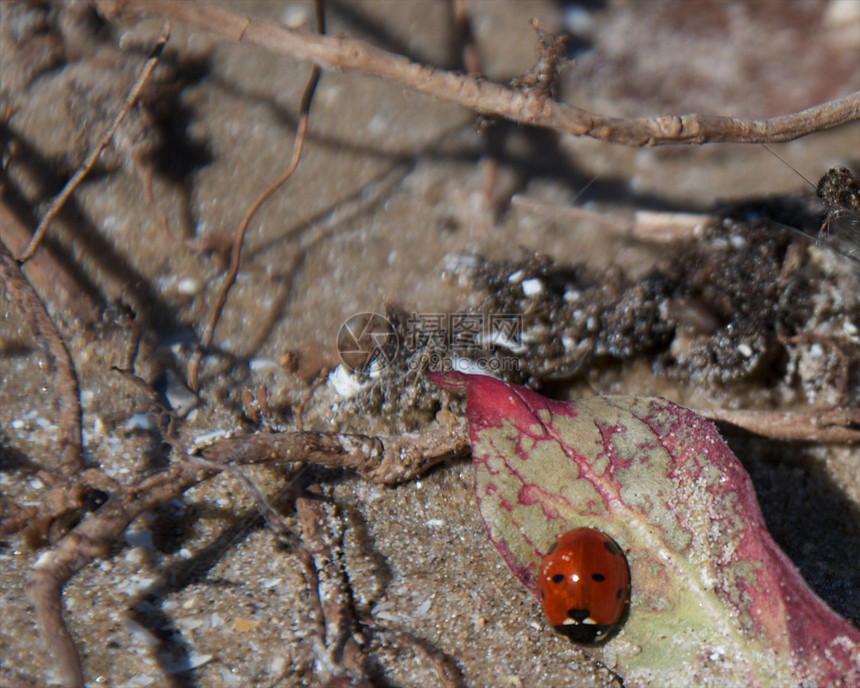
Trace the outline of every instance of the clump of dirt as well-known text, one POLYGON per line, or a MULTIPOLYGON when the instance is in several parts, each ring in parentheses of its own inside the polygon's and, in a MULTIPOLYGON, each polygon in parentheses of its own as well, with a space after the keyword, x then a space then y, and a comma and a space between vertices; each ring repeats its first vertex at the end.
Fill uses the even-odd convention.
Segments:
POLYGON ((395 421, 420 409, 429 414, 434 408, 421 373, 434 369, 484 370, 518 383, 538 388, 551 382, 573 379, 636 360, 646 361, 655 375, 722 389, 733 383, 777 392, 782 398, 813 396, 851 405, 859 400, 858 372, 845 362, 857 356, 850 336, 860 313, 857 272, 852 262, 835 255, 833 245, 817 247, 800 234, 767 218, 765 214, 796 221, 794 198, 786 205, 773 201, 752 223, 729 218, 704 225, 694 238, 668 246, 655 268, 633 279, 617 268, 597 272, 586 263, 562 264, 545 255, 535 254, 500 262, 479 256, 450 261, 453 274, 469 283, 467 301, 475 304, 461 314, 446 314, 437 322, 411 320, 406 312, 390 307, 387 313, 400 346, 386 357, 388 364, 371 374, 372 362, 363 371, 369 386, 354 398, 354 404, 395 421), (816 366, 807 361, 811 344, 827 351, 816 366))

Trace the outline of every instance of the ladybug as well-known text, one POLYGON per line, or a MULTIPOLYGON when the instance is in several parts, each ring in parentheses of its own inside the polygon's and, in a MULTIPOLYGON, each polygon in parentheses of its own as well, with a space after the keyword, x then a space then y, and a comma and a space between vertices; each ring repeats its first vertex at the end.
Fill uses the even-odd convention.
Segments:
POLYGON ((629 601, 630 591, 630 576, 627 561, 621 549, 614 540, 596 529, 584 527, 567 531, 559 536, 542 560, 538 578, 538 588, 544 612, 550 623, 559 631, 578 643, 592 643, 603 640, 618 627, 629 601))

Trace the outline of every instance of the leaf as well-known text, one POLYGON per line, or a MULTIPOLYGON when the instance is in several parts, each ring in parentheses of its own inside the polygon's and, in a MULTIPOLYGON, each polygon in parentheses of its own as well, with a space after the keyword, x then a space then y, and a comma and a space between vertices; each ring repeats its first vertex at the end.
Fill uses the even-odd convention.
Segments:
POLYGON ((620 632, 605 645, 588 651, 622 675, 626 686, 860 686, 860 632, 819 600, 767 532, 749 476, 710 422, 674 403, 658 398, 618 396, 595 397, 571 403, 549 400, 529 390, 488 377, 451 372, 430 374, 436 385, 466 393, 478 506, 491 540, 517 578, 534 594, 539 561, 560 533, 577 526, 592 526, 611 536, 625 551, 632 574, 630 614, 620 632))

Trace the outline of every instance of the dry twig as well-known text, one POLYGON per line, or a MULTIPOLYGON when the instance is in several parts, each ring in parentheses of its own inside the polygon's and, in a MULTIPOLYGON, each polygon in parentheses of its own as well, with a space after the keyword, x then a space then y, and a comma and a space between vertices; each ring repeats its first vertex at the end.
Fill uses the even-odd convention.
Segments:
POLYGON ((347 676, 353 681, 364 680, 366 673, 362 653, 352 634, 353 620, 351 593, 346 575, 331 544, 340 540, 339 535, 331 531, 327 514, 322 502, 323 496, 319 485, 310 485, 296 500, 296 509, 302 529, 301 540, 292 533, 280 515, 268 502, 259 487, 235 466, 224 466, 198 457, 189 460, 205 468, 222 470, 238 481, 249 495, 271 531, 299 557, 309 594, 311 626, 314 630, 316 663, 320 678, 328 679, 347 676))
POLYGON ((322 626, 317 628, 318 638, 323 643, 316 651, 318 671, 330 682, 337 678, 350 679, 348 685, 366 685, 366 670, 363 654, 353 635, 352 601, 346 574, 338 557, 329 543, 341 540, 338 535, 330 532, 328 516, 324 507, 322 491, 319 485, 313 484, 306 488, 305 493, 296 500, 296 509, 302 528, 303 545, 312 557, 313 572, 305 564, 305 575, 308 580, 311 593, 321 614, 322 626))
MULTIPOLYGON (((298 122, 290 162, 281 177, 264 190, 250 207, 235 234, 232 246, 229 270, 222 283, 208 322, 201 338, 200 347, 190 359, 188 374, 188 386, 196 393, 199 389, 199 369, 204 350, 211 346, 217 324, 226 302, 229 292, 236 280, 239 270, 242 247, 246 231, 253 216, 266 200, 279 189, 294 173, 300 161, 308 126, 311 102, 321 75, 321 69, 315 65, 312 70, 300 101, 298 122)), ((316 16, 317 30, 321 33, 325 31, 322 3, 316 2, 316 16)))
POLYGON ((306 392, 295 409, 295 414, 297 421, 298 430, 304 430, 304 412, 305 408, 312 398, 317 389, 327 382, 330 368, 323 368, 316 379, 312 382, 310 387, 306 392))
POLYGON ((304 462, 333 467, 351 468, 370 480, 379 484, 391 485, 407 481, 425 472, 439 463, 465 453, 469 444, 465 426, 458 426, 453 429, 442 428, 420 433, 413 433, 397 436, 374 436, 310 432, 260 433, 244 437, 218 440, 201 451, 203 457, 218 464, 235 463, 275 463, 304 462))
POLYGON ((104 505, 84 519, 51 549, 40 556, 29 578, 28 593, 34 605, 41 638, 55 657, 60 681, 65 688, 84 688, 84 678, 80 658, 74 640, 63 619, 62 590, 66 582, 93 559, 107 554, 111 543, 120 537, 131 522, 139 515, 181 495, 184 491, 215 472, 190 462, 178 462, 157 474, 130 486, 123 486, 116 490, 104 505))
POLYGON ((644 242, 658 244, 671 244, 681 241, 694 241, 698 229, 710 223, 719 222, 718 217, 702 214, 639 210, 632 217, 628 217, 593 211, 574 206, 565 206, 537 201, 526 196, 518 194, 511 197, 511 206, 558 220, 563 219, 573 222, 587 222, 601 227, 619 236, 630 237, 644 242))
POLYGON ((59 449, 58 453, 57 476, 63 478, 69 478, 81 470, 83 466, 82 453, 81 410, 78 381, 72 360, 60 335, 38 296, 22 273, 20 267, 4 244, 0 241, 0 276, 12 301, 18 304, 24 312, 36 337, 46 348, 52 359, 56 372, 54 379, 60 408, 57 436, 59 449))
POLYGON ((158 16, 174 21, 184 22, 234 41, 250 43, 328 68, 343 69, 378 77, 412 90, 458 104, 483 115, 499 117, 520 123, 633 146, 713 142, 766 143, 788 141, 860 118, 860 91, 795 113, 762 120, 692 114, 626 119, 590 113, 574 106, 557 102, 540 93, 506 87, 470 76, 422 65, 354 39, 326 37, 294 30, 266 21, 186 0, 95 0, 103 15, 114 17, 123 12, 133 16, 158 16))
MULTIPOLYGON (((244 438, 220 440, 202 451, 204 459, 180 460, 158 473, 129 486, 111 484, 112 494, 106 503, 82 520, 37 561, 29 581, 29 593, 35 607, 40 634, 48 648, 54 653, 63 685, 75 688, 84 686, 80 657, 73 638, 63 620, 61 595, 64 584, 93 559, 107 554, 111 545, 137 516, 181 495, 187 489, 225 469, 248 485, 243 475, 227 464, 304 462, 352 468, 379 484, 392 484, 410 479, 442 461, 464 452, 467 446, 465 429, 460 427, 453 430, 441 429, 423 434, 381 438, 357 435, 341 435, 306 432, 252 435, 244 438)), ((324 553, 296 545, 296 541, 273 511, 264 508, 260 511, 271 525, 281 523, 282 528, 274 527, 276 534, 296 548, 312 591, 320 584, 317 574, 324 553)), ((333 637, 332 615, 342 613, 333 608, 326 610, 326 599, 321 599, 322 609, 319 623, 323 638, 333 637)), ((258 506, 267 504, 251 482, 252 493, 258 506)), ((98 482, 93 476, 84 483, 98 482)))
POLYGON ((736 429, 777 440, 792 441, 847 443, 860 443, 860 408, 836 407, 828 409, 806 412, 793 412, 715 409, 707 410, 696 410, 696 413, 731 429, 736 429))
POLYGON ((148 78, 154 68, 169 37, 170 26, 167 22, 162 34, 156 43, 149 58, 145 62, 138 77, 129 92, 121 109, 107 131, 88 155, 80 167, 54 200, 38 225, 28 245, 19 258, 20 263, 28 261, 32 256, 42 239, 51 221, 61 209, 70 195, 90 171, 95 164, 105 146, 110 142, 125 116, 133 106, 148 78))

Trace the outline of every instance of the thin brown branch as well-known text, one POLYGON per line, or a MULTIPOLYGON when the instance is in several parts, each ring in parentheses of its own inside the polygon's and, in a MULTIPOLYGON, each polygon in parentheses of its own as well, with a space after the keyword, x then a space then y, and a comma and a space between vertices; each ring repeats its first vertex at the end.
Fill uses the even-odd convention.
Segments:
MULTIPOLYGON (((311 102, 321 75, 321 69, 315 65, 312 70, 302 96, 299 108, 299 118, 293 146, 292 157, 284 173, 259 196, 249 209, 235 234, 231 252, 231 260, 228 272, 221 285, 217 299, 201 338, 200 347, 190 359, 188 374, 188 386, 196 393, 199 389, 199 369, 204 350, 211 346, 216 327, 226 302, 229 292, 236 280, 239 270, 243 241, 251 219, 264 202, 280 188, 294 173, 300 161, 308 126, 311 102)), ((324 31, 324 18, 321 5, 317 4, 316 18, 318 31, 324 31)))
POLYGON ((129 524, 140 514, 179 496, 187 489, 217 472, 190 462, 179 462, 134 486, 118 489, 101 508, 84 519, 52 548, 39 557, 28 580, 28 593, 34 605, 40 636, 47 647, 55 656, 59 678, 64 688, 83 688, 84 680, 80 657, 73 638, 63 619, 62 590, 66 582, 93 559, 107 554, 111 543, 121 536, 129 524))
POLYGON ((190 457, 188 460, 199 465, 203 468, 221 471, 233 478, 240 484, 253 501, 255 507, 264 520, 267 526, 282 543, 294 549, 302 546, 298 539, 287 526, 282 518, 268 501, 260 488, 240 470, 236 466, 220 464, 197 457, 190 457))
POLYGON ((475 112, 521 123, 633 146, 719 142, 767 143, 787 141, 858 119, 860 115, 860 91, 792 114, 761 120, 693 114, 624 119, 587 112, 574 106, 557 102, 541 94, 503 86, 469 76, 415 63, 404 57, 389 53, 358 40, 322 36, 294 30, 262 20, 186 0, 96 0, 100 11, 110 17, 124 11, 132 16, 159 16, 173 21, 184 22, 233 41, 249 43, 327 68, 355 71, 380 78, 427 95, 459 104, 475 112))
POLYGON ((832 443, 860 443, 860 409, 845 407, 836 407, 827 409, 805 412, 791 412, 713 409, 709 410, 695 410, 699 415, 714 421, 730 430, 738 430, 782 441, 802 441, 832 443))
POLYGON ((523 195, 517 194, 511 197, 511 206, 557 220, 563 218, 572 222, 587 222, 602 227, 616 235, 633 238, 644 242, 656 244, 671 244, 681 241, 691 241, 696 239, 698 229, 710 223, 719 222, 719 217, 703 214, 639 210, 631 217, 587 210, 576 206, 565 206, 537 201, 523 195))
POLYGON ((223 471, 238 481, 249 495, 268 526, 280 541, 288 545, 299 558, 309 593, 310 620, 318 642, 316 649, 318 670, 326 677, 348 675, 353 681, 366 677, 362 653, 352 634, 353 622, 352 603, 348 580, 334 548, 330 544, 340 540, 339 533, 333 532, 322 499, 322 492, 319 485, 311 485, 296 500, 296 509, 302 529, 301 540, 294 535, 282 518, 268 502, 259 487, 235 466, 218 464, 196 457, 189 459, 202 467, 223 471))
POLYGON ((468 443, 465 426, 458 426, 452 429, 440 428, 421 433, 412 433, 396 436, 373 436, 311 432, 259 433, 244 437, 219 440, 201 450, 202 457, 220 464, 233 463, 278 463, 301 462, 352 469, 376 483, 391 485, 404 482, 424 473, 439 463, 465 453, 468 443))
POLYGON ((54 200, 38 225, 28 245, 19 258, 20 263, 28 261, 33 255, 47 230, 49 223, 61 209, 70 195, 91 170, 106 145, 110 142, 125 116, 133 106, 147 80, 155 66, 169 36, 171 26, 167 23, 150 56, 145 62, 138 77, 129 92, 121 109, 107 131, 94 148, 90 152, 84 162, 54 200))
POLYGON ((322 491, 319 485, 314 484, 307 487, 303 495, 296 500, 296 511, 302 527, 302 539, 304 547, 312 557, 316 587, 311 589, 311 595, 319 600, 319 607, 322 613, 321 641, 322 645, 317 652, 317 664, 320 672, 332 685, 336 685, 333 679, 342 678, 349 681, 348 685, 366 685, 366 671, 363 654, 353 635, 352 603, 349 583, 336 549, 332 544, 341 541, 340 532, 334 532, 324 504, 322 491))
POLYGON ((37 338, 46 348, 53 361, 55 370, 54 383, 60 408, 58 421, 57 440, 59 448, 57 469, 60 476, 68 478, 83 468, 81 426, 82 414, 77 376, 69 353, 60 335, 36 292, 24 276, 17 262, 4 244, 0 241, 0 276, 12 301, 19 305, 37 338))
POLYGON ((25 533, 25 540, 31 549, 37 549, 57 542, 72 528, 76 525, 85 514, 93 509, 93 492, 97 490, 109 493, 118 487, 118 483, 98 469, 86 469, 76 474, 67 480, 58 480, 55 474, 43 472, 40 477, 49 485, 49 489, 41 494, 36 513, 27 521, 20 524, 25 533))
MULTIPOLYGON (((65 583, 95 557, 104 556, 114 542, 137 516, 181 495, 188 488, 226 468, 221 464, 305 462, 350 468, 381 484, 392 484, 406 480, 453 456, 464 452, 468 443, 464 426, 451 429, 442 428, 422 434, 382 437, 304 432, 286 433, 262 433, 243 438, 219 440, 202 451, 205 463, 198 460, 180 461, 133 486, 116 486, 108 501, 81 521, 52 548, 39 558, 30 577, 28 589, 35 608, 41 636, 47 647, 54 653, 63 685, 75 688, 84 686, 80 659, 74 640, 63 619, 61 594, 65 583)), ((306 576, 319 567, 305 556, 306 576)))
MULTIPOLYGON (((502 135, 497 121, 492 118, 482 118, 478 129, 481 139, 482 153, 479 165, 481 180, 480 210, 481 214, 478 219, 478 225, 482 231, 488 232, 497 219, 500 209, 499 203, 493 203, 498 178, 499 156, 502 135)), ((483 66, 473 30, 469 9, 465 0, 452 0, 452 7, 454 27, 454 33, 460 49, 462 67, 470 77, 483 79, 483 66)))

